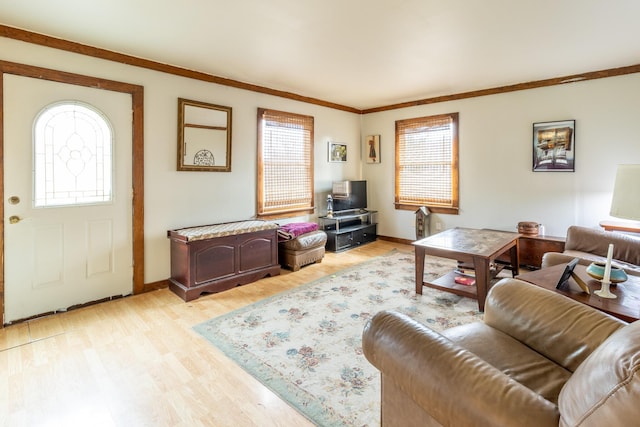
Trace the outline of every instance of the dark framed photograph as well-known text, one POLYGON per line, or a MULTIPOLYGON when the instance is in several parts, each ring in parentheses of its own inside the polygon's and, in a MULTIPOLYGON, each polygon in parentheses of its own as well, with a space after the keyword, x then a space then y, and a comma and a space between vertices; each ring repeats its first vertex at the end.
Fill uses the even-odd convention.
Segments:
POLYGON ((568 281, 570 277, 572 277, 575 267, 578 263, 580 259, 579 258, 575 258, 567 264, 563 272, 556 287, 558 289, 565 290, 569 289, 568 281))
POLYGON ((566 120, 562 121, 533 123, 533 139, 532 143, 533 153, 533 171, 575 172, 575 120, 566 120))
POLYGON ((329 142, 328 147, 328 152, 329 162, 347 162, 347 146, 348 145, 334 142, 329 142))

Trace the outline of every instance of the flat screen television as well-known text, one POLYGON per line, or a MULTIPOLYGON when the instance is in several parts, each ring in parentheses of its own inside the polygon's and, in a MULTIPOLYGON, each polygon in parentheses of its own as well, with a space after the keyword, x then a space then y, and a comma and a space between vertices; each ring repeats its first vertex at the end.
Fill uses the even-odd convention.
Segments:
POLYGON ((334 211, 351 210, 363 210, 367 208, 367 186, 365 180, 350 180, 348 181, 341 181, 333 182, 332 190, 333 206, 334 211))

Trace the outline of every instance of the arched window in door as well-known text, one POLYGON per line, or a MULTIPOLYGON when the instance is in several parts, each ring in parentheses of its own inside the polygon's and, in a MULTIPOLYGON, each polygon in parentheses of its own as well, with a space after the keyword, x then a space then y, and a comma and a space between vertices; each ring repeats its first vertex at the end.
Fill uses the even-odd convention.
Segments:
POLYGON ((64 101, 47 106, 37 116, 34 125, 34 159, 33 163, 34 207, 63 206, 108 203, 112 201, 112 171, 113 133, 111 125, 103 114, 93 106, 76 101, 64 101))

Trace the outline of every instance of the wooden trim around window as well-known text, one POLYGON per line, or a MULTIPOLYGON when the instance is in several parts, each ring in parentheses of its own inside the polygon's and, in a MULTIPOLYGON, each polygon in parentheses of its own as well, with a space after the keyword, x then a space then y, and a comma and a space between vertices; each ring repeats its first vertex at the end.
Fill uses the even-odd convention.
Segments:
POLYGON ((262 108, 258 108, 257 113, 257 166, 256 217, 262 219, 272 219, 294 217, 309 214, 313 214, 315 210, 314 203, 314 158, 315 120, 313 116, 262 108), (309 130, 309 160, 310 164, 307 172, 310 177, 310 191, 308 203, 290 203, 285 207, 281 209, 267 208, 263 205, 265 196, 264 191, 264 170, 265 166, 262 152, 263 150, 263 123, 266 116, 276 116, 281 122, 288 118, 299 123, 305 122, 305 130, 309 130))
MULTIPOLYGON (((438 206, 426 205, 429 208, 430 213, 450 214, 457 215, 459 212, 459 207, 446 207, 438 206)), ((425 205, 415 205, 403 204, 395 203, 395 209, 400 210, 407 210, 416 211, 421 207, 425 205)))
MULTIPOLYGON (((394 193, 395 197, 394 204, 396 209, 401 210, 416 210, 420 207, 425 206, 435 213, 459 214, 459 113, 455 112, 451 113, 398 120, 395 123, 395 165, 394 176, 395 186, 394 193), (402 153, 399 148, 401 131, 400 128, 408 130, 423 126, 427 122, 433 123, 445 120, 451 120, 452 125, 451 146, 451 204, 439 203, 441 204, 434 203, 430 204, 426 198, 420 203, 413 200, 400 200, 399 196, 400 192, 399 172, 402 153)), ((403 130, 402 135, 406 134, 403 130)))

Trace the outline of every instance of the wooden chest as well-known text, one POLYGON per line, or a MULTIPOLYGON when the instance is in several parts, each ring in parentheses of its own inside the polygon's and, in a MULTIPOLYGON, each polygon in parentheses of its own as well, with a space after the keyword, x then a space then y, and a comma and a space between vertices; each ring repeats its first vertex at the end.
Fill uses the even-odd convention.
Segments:
POLYGON ((168 236, 171 240, 171 268, 170 289, 186 301, 196 299, 204 292, 218 292, 255 281, 261 278, 281 274, 278 259, 277 225, 269 222, 254 220, 186 228, 168 231, 168 236))

